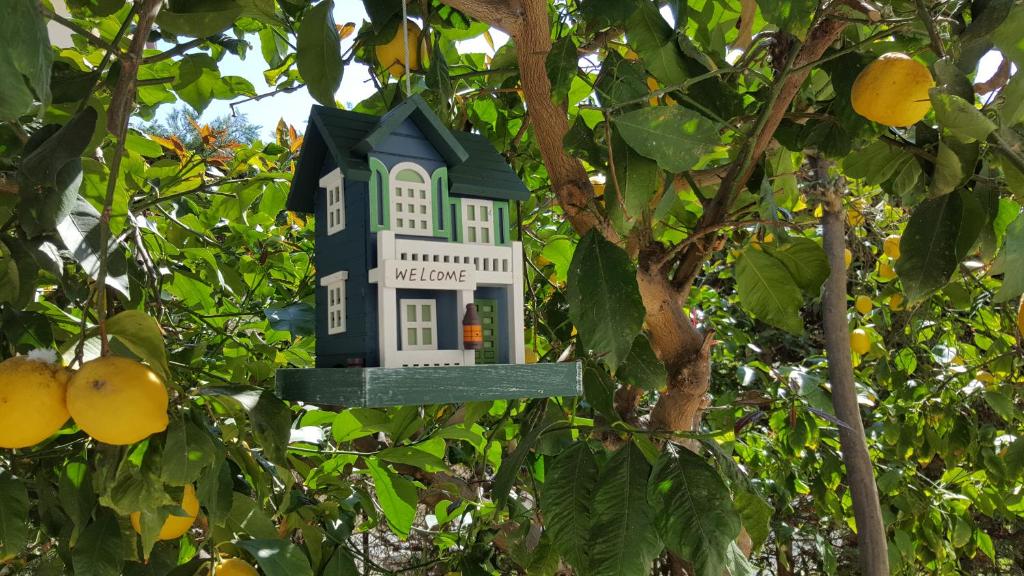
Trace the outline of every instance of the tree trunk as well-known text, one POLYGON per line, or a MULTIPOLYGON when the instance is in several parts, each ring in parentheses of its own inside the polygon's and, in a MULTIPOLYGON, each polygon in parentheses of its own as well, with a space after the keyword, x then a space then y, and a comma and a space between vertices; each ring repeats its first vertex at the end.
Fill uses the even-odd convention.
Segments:
POLYGON ((833 403, 837 417, 848 425, 839 428, 843 459, 847 472, 847 480, 850 488, 855 516, 861 573, 866 576, 885 576, 889 575, 887 544, 877 491, 855 389, 847 319, 847 279, 844 255, 846 245, 844 215, 840 196, 845 187, 845 179, 840 175, 834 182, 829 175, 829 162, 817 156, 811 156, 809 160, 823 194, 823 209, 824 247, 829 261, 830 275, 825 285, 823 308, 826 348, 833 403))

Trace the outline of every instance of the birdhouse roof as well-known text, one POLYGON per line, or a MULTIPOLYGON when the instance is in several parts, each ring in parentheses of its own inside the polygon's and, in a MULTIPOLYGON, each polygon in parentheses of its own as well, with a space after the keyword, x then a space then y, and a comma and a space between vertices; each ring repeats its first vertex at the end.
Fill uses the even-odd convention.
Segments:
POLYGON ((523 200, 529 197, 529 191, 503 158, 484 136, 466 132, 455 132, 447 128, 419 96, 415 95, 382 116, 378 116, 313 105, 287 204, 289 210, 308 213, 314 212, 314 194, 318 187, 320 170, 328 153, 348 180, 368 181, 370 176, 367 156, 407 119, 413 122, 448 165, 450 189, 451 194, 505 200, 523 200))

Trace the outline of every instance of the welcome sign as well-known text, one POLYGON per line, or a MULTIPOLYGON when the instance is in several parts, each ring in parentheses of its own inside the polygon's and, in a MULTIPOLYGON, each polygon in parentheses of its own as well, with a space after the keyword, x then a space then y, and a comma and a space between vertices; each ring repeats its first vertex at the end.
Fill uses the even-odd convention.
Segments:
POLYGON ((475 271, 472 265, 464 264, 447 263, 435 262, 422 262, 398 260, 385 260, 383 282, 386 287, 395 288, 431 289, 452 290, 472 290, 476 288, 475 271))

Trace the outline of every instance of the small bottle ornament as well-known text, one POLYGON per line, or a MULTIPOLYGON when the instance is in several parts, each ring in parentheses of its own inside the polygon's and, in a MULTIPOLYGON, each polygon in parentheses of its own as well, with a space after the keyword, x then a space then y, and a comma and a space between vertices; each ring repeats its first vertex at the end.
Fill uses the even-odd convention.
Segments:
POLYGON ((474 303, 470 303, 466 305, 466 312, 462 321, 463 329, 463 348, 467 350, 479 350, 483 348, 483 342, 482 323, 474 303))

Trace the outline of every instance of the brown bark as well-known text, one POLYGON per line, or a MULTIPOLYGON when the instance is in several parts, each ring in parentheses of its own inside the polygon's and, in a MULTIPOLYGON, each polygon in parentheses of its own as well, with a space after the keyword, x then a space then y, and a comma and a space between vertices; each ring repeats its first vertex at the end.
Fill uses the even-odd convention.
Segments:
POLYGON ((887 543, 873 471, 856 394, 847 320, 847 276, 844 258, 845 240, 845 216, 840 195, 845 186, 845 180, 832 181, 829 175, 829 162, 813 155, 809 160, 824 197, 822 223, 824 231, 824 248, 829 261, 830 275, 826 282, 822 301, 826 351, 833 403, 837 417, 848 425, 839 428, 843 459, 851 494, 857 530, 857 544, 862 575, 867 576, 889 576, 887 543))

